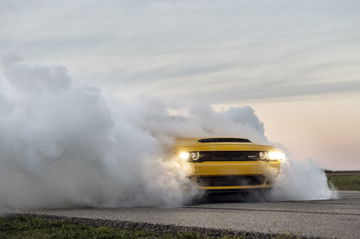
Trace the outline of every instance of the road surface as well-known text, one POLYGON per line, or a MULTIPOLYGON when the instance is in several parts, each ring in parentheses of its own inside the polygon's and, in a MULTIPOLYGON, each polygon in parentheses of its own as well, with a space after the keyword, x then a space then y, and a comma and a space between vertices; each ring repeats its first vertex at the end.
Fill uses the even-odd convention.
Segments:
POLYGON ((33 210, 28 212, 35 214, 102 219, 148 223, 156 224, 184 226, 254 232, 269 233, 281 233, 328 238, 360 238, 360 192, 349 191, 339 193, 339 199, 314 201, 259 202, 233 202, 225 201, 200 204, 175 208, 141 207, 135 208, 99 209, 68 209, 46 210, 33 210))

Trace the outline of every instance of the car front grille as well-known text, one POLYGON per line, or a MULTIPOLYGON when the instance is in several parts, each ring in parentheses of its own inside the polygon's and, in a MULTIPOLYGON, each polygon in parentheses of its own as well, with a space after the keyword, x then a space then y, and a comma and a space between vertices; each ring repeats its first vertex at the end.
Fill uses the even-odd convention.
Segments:
POLYGON ((243 176, 198 176, 194 177, 195 182, 200 186, 210 187, 213 186, 244 186, 257 185, 261 185, 265 183, 267 179, 267 177, 262 175, 249 175, 243 176))
POLYGON ((256 161, 260 160, 260 159, 259 155, 260 151, 200 151, 200 157, 198 161, 202 161, 200 162, 207 161, 256 161))

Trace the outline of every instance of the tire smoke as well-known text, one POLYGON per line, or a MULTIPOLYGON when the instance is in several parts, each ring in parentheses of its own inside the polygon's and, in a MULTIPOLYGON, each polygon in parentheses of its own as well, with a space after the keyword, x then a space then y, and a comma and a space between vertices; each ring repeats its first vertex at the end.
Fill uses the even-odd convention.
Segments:
POLYGON ((330 190, 328 184, 326 175, 324 171, 315 163, 317 162, 311 160, 303 161, 288 159, 282 166, 280 174, 276 181, 272 190, 270 194, 270 200, 321 200, 326 199, 337 198, 337 194, 336 190, 330 190))
MULTIPOLYGON (((169 206, 179 205, 189 200, 198 193, 187 178, 190 167, 172 156, 169 152, 177 137, 203 137, 215 135, 230 136, 238 135, 249 138, 255 142, 268 143, 263 126, 252 108, 248 106, 231 108, 223 111, 214 111, 210 106, 198 105, 192 107, 182 116, 171 113, 171 108, 155 98, 140 98, 136 101, 122 102, 106 97, 97 87, 75 84, 63 66, 30 66, 24 63, 22 57, 10 54, 2 58, 2 70, 0 84, 0 208, 36 208, 89 206, 94 207, 138 206, 150 205, 169 206)), ((327 198, 331 196, 324 173, 313 165, 307 165, 307 182, 313 189, 291 186, 300 184, 298 173, 294 168, 304 168, 292 160, 282 175, 286 180, 280 179, 274 191, 274 198, 308 199, 327 198)))

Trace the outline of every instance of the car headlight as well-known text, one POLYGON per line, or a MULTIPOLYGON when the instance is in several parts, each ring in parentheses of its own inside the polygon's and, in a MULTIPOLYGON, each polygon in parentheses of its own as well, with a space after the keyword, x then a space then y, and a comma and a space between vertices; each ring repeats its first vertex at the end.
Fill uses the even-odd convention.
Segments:
POLYGON ((271 151, 267 153, 267 159, 270 160, 276 160, 285 161, 286 159, 286 157, 284 153, 279 151, 271 151))
POLYGON ((268 152, 260 152, 259 155, 260 159, 263 160, 267 160, 268 156, 268 152))
POLYGON ((191 151, 193 152, 180 152, 179 155, 180 158, 185 161, 197 161, 200 157, 200 153, 196 151, 191 151))
POLYGON ((180 151, 179 156, 182 160, 187 161, 190 159, 190 153, 188 152, 181 152, 180 151))
POLYGON ((284 153, 279 151, 272 151, 268 152, 264 151, 266 152, 259 152, 259 157, 261 160, 270 161, 274 161, 279 160, 283 162, 286 161, 286 157, 284 153))

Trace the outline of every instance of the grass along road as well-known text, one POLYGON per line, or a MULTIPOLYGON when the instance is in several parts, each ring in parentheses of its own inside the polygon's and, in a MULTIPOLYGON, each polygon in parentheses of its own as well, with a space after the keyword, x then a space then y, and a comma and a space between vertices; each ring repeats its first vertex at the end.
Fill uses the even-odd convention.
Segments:
POLYGON ((16 216, 0 217, 0 238, 9 239, 17 239, 21 238, 32 239, 54 239, 64 239, 66 238, 81 239, 85 238, 90 239, 146 239, 198 239, 202 238, 207 239, 271 239, 289 239, 304 238, 290 235, 268 235, 252 233, 244 233, 244 235, 230 236, 232 235, 215 236, 211 236, 198 232, 185 232, 161 233, 144 230, 133 229, 135 230, 124 229, 112 226, 96 225, 92 225, 80 223, 74 223, 61 219, 44 218, 20 215, 21 216, 16 216))
POLYGON ((337 190, 360 190, 360 173, 356 174, 336 174, 328 175, 328 182, 333 185, 334 185, 337 190))

